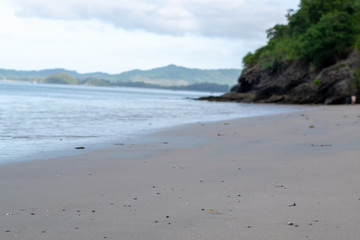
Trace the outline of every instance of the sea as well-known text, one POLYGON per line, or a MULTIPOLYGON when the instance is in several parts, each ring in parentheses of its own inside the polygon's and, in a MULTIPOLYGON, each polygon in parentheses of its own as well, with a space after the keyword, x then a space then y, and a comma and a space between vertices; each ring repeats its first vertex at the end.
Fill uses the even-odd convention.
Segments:
POLYGON ((239 118, 283 113, 297 110, 289 106, 230 103, 199 101, 193 99, 203 96, 220 95, 221 93, 152 89, 81 86, 46 84, 36 84, 21 82, 0 81, 0 164, 15 162, 66 156, 80 153, 74 148, 89 146, 98 146, 107 143, 124 143, 163 129, 189 123, 218 121, 239 118))

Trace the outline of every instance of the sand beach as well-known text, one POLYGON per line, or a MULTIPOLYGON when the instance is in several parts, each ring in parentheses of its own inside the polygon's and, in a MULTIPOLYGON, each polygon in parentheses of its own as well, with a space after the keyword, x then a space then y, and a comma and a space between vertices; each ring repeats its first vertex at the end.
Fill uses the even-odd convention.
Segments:
POLYGON ((323 240, 360 239, 360 105, 341 105, 335 106, 316 106, 290 113, 209 123, 196 123, 162 131, 147 137, 138 143, 115 143, 114 148, 87 152, 78 156, 0 165, 0 240, 18 239, 35 240, 98 240, 102 239, 141 240, 224 240, 245 239, 249 240, 310 239, 323 240))

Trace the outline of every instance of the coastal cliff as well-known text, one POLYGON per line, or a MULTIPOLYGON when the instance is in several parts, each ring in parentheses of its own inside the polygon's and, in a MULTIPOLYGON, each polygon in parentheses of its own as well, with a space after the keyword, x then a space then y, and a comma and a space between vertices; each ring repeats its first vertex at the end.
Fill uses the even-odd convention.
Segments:
POLYGON ((253 53, 249 53, 243 59, 244 69, 238 80, 238 84, 233 87, 231 91, 219 97, 205 97, 200 100, 221 101, 232 101, 250 103, 281 103, 304 104, 340 104, 345 103, 348 97, 353 96, 360 98, 360 56, 359 52, 360 46, 360 0, 331 0, 327 1, 317 0, 301 0, 298 11, 289 10, 286 16, 288 20, 288 25, 277 25, 267 31, 268 41, 267 45, 258 49, 253 53))
POLYGON ((249 103, 274 103, 309 104, 341 104, 345 103, 347 97, 359 95, 359 90, 356 82, 357 74, 357 70, 360 66, 360 59, 358 53, 355 51, 350 54, 348 58, 340 61, 335 64, 320 70, 314 70, 306 61, 300 60, 282 62, 276 69, 269 69, 261 70, 261 66, 257 65, 243 72, 238 80, 238 84, 233 87, 231 91, 219 97, 208 97, 202 98, 203 100, 218 101, 231 101, 249 103))

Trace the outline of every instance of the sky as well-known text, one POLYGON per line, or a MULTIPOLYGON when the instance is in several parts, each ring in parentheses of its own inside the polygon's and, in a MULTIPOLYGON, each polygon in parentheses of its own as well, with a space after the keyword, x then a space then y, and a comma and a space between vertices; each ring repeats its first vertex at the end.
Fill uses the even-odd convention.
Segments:
POLYGON ((94 72, 119 73, 135 69, 145 70, 173 64, 190 68, 215 69, 242 68, 242 57, 267 43, 266 30, 277 24, 286 24, 285 15, 288 9, 298 9, 299 0, 259 0, 255 1, 245 0, 63 0, 59 1, 45 0, 0 0, 0 68, 22 70, 37 70, 53 68, 63 68, 84 73, 94 72))

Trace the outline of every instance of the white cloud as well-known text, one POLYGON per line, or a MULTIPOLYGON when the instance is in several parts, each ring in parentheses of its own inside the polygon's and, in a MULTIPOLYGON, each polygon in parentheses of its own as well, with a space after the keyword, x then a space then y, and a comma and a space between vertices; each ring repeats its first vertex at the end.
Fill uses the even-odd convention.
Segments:
MULTIPOLYGON (((204 68, 240 68, 242 58, 248 51, 252 51, 265 43, 266 39, 265 29, 282 20, 287 8, 291 7, 290 0, 261 0, 254 2, 240 0, 236 1, 196 0, 141 0, 137 1, 119 0, 109 0, 105 1, 93 0, 64 0, 60 1, 36 0, 0 0, 0 39, 2 58, 0 58, 0 68, 8 68, 28 70, 61 67, 82 72, 103 71, 111 73, 117 73, 136 68, 147 69, 167 65, 171 63, 187 67, 204 68)), ((295 7, 297 2, 292 2, 295 7)))
POLYGON ((184 35, 190 33, 194 33, 209 36, 236 38, 259 38, 259 32, 263 32, 274 24, 285 21, 284 16, 287 8, 294 7, 294 1, 284 0, 260 0, 256 1, 238 0, 169 0, 140 0, 136 1, 122 0, 65 0, 59 1, 37 0, 11 0, 18 5, 17 15, 24 17, 37 17, 73 20, 86 19, 97 19, 111 24, 118 28, 129 30, 142 30, 158 34, 179 35, 184 35))

